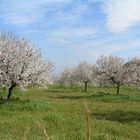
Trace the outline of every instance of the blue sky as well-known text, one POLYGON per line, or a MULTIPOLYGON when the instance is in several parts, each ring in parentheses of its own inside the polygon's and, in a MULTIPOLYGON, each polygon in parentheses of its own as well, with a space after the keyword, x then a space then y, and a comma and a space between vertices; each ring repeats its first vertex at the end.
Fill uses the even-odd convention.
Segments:
POLYGON ((75 65, 79 62, 85 60, 93 64, 101 54, 108 55, 112 54, 126 58, 136 56, 140 57, 140 0, 0 0, 0 28, 3 30, 9 30, 14 32, 20 35, 20 36, 29 38, 36 47, 41 48, 41 53, 42 51, 44 57, 50 58, 51 60, 55 62, 56 68, 56 73, 60 72, 66 67, 71 67, 75 65))

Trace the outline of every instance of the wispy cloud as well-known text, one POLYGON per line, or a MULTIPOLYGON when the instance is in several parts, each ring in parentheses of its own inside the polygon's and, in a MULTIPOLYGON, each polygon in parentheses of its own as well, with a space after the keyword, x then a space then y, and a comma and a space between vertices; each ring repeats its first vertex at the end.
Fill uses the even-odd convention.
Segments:
POLYGON ((0 0, 0 27, 3 28, 12 30, 20 35, 27 37, 35 44, 41 48, 43 55, 48 57, 56 62, 57 68, 62 70, 66 65, 71 65, 76 63, 81 60, 94 61, 98 56, 102 54, 107 55, 111 54, 121 56, 140 56, 140 43, 139 39, 140 31, 140 0, 0 0))
POLYGON ((85 42, 85 40, 92 39, 96 36, 96 30, 92 27, 81 27, 73 28, 75 27, 71 27, 69 28, 59 29, 59 30, 52 32, 51 33, 49 37, 50 40, 55 40, 55 42, 59 43, 61 46, 73 44, 76 44, 82 41, 83 43, 83 39, 85 42))
POLYGON ((44 15, 45 17, 45 13, 52 10, 57 9, 57 7, 60 7, 67 3, 71 1, 72 0, 40 0, 42 1, 36 0, 24 0, 26 1, 17 0, 11 1, 7 0, 3 0, 0 5, 0 19, 6 23, 18 25, 34 23, 35 22, 39 22, 44 15))
POLYGON ((96 62, 97 58, 99 58, 100 55, 112 55, 119 56, 125 58, 132 57, 136 56, 139 57, 140 53, 139 49, 140 41, 138 40, 133 41, 135 40, 125 43, 123 43, 117 42, 119 43, 114 42, 110 43, 105 43, 101 42, 103 43, 95 42, 97 43, 92 42, 81 44, 76 44, 78 45, 72 48, 75 49, 75 54, 77 57, 76 61, 79 62, 84 60, 88 61, 92 63, 96 62))
POLYGON ((105 12, 107 15, 107 25, 110 30, 111 31, 117 33, 122 32, 135 25, 139 22, 140 22, 140 0, 103 0, 105 1, 104 8, 105 12))

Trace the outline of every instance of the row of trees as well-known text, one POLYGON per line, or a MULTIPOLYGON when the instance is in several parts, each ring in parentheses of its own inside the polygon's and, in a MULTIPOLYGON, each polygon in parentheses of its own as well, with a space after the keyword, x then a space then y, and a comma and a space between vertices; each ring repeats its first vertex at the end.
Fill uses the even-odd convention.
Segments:
POLYGON ((101 55, 97 60, 95 64, 90 64, 86 62, 80 62, 76 67, 69 69, 65 69, 61 74, 59 78, 58 82, 65 83, 70 83, 71 85, 75 82, 80 82, 84 83, 85 87, 85 92, 87 92, 87 87, 89 83, 95 84, 98 85, 116 85, 117 89, 116 93, 119 95, 120 87, 121 85, 128 84, 133 84, 138 85, 140 82, 140 59, 138 58, 132 58, 126 61, 125 59, 118 57, 110 55, 111 56, 105 56, 101 55))
POLYGON ((51 81, 50 77, 50 73, 52 72, 54 65, 51 61, 47 60, 44 60, 39 50, 34 48, 30 41, 24 38, 21 38, 16 35, 12 33, 6 32, 1 32, 0 35, 0 83, 1 85, 6 87, 8 92, 7 96, 7 100, 11 98, 13 89, 18 86, 22 88, 24 88, 32 84, 42 86, 47 86, 51 81))

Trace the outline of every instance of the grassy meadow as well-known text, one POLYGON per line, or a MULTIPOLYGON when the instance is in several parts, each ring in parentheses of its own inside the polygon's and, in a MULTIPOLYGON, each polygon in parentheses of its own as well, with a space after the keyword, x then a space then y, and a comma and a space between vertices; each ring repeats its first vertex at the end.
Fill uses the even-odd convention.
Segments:
POLYGON ((107 87, 97 88, 90 88, 87 93, 82 92, 83 87, 75 88, 77 87, 71 89, 67 87, 52 86, 48 89, 30 88, 29 87, 28 91, 21 91, 17 89, 14 92, 13 96, 13 100, 9 102, 5 100, 6 97, 5 90, 1 88, 0 92, 1 96, 0 101, 0 140, 140 140, 140 90, 134 87, 122 87, 120 96, 115 96, 116 89, 107 87))

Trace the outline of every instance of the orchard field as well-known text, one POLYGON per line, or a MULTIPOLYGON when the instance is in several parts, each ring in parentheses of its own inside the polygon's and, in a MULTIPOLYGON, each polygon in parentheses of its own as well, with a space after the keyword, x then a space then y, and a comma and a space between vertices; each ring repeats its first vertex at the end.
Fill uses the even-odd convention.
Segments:
POLYGON ((72 87, 74 88, 55 86, 57 85, 49 87, 48 89, 33 88, 29 88, 28 91, 20 91, 19 89, 15 89, 13 94, 13 98, 10 102, 6 100, 6 95, 5 90, 1 88, 0 109, 0 140, 140 140, 140 90, 135 87, 121 87, 120 94, 119 96, 116 96, 116 89, 111 87, 89 88, 87 93, 83 92, 83 87, 72 87))
POLYGON ((0 3, 0 140, 140 140, 140 0, 47 0, 1 0, 0 3))

